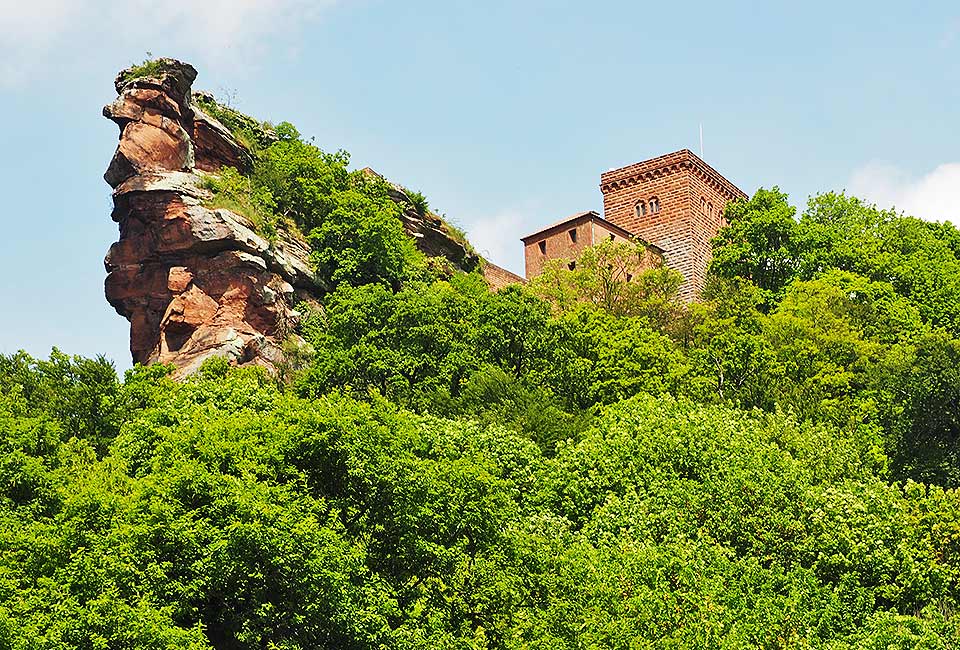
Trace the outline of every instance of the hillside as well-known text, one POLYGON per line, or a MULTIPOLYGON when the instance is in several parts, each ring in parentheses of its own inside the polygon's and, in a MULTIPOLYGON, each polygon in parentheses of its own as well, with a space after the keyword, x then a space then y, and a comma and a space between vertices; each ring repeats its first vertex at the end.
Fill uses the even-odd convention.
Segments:
POLYGON ((960 230, 879 209, 843 194, 816 195, 800 213, 776 187, 731 204, 714 246, 707 287, 695 304, 679 300, 680 275, 665 266, 628 276, 637 246, 611 241, 586 250, 574 266, 557 259, 530 283, 492 288, 468 243, 431 212, 425 199, 308 142, 289 123, 264 124, 189 90, 194 74, 186 64, 165 60, 120 73, 117 102, 106 110, 124 131, 110 173, 121 237, 108 256, 107 298, 131 321, 136 367, 120 379, 105 358, 0 356, 0 648, 713 648, 960 648, 960 230))
POLYGON ((346 152, 328 154, 302 139, 292 125, 260 122, 216 101, 211 94, 191 91, 198 72, 189 64, 171 59, 158 59, 120 71, 114 83, 119 97, 102 111, 121 128, 118 147, 103 178, 114 188, 112 217, 119 224, 120 236, 107 255, 106 297, 114 308, 131 323, 131 352, 135 363, 173 363, 179 376, 192 373, 210 356, 224 357, 239 365, 260 365, 274 370, 285 360, 283 346, 303 343, 295 331, 301 315, 297 304, 312 304, 331 290, 344 274, 352 274, 355 281, 385 281, 398 288, 400 280, 429 267, 448 277, 452 272, 479 270, 494 287, 520 279, 477 256, 461 232, 430 211, 425 197, 386 180, 370 168, 349 172, 346 152))

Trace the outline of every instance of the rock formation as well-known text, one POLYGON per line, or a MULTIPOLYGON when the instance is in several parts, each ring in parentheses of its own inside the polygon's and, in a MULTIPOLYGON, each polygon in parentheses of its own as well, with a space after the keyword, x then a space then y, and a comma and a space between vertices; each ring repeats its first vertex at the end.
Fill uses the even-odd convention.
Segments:
POLYGON ((215 172, 225 165, 243 168, 250 163, 250 154, 219 122, 203 113, 191 100, 191 85, 197 75, 193 66, 172 60, 160 60, 158 73, 135 78, 129 70, 119 73, 115 84, 119 97, 104 109, 104 115, 118 124, 121 131, 118 148, 104 177, 114 189, 113 219, 119 223, 120 237, 106 256, 106 296, 111 305, 131 322, 131 352, 135 363, 174 363, 179 377, 193 372, 206 357, 222 356, 237 364, 259 364, 273 369, 282 358, 282 343, 291 333, 299 317, 293 306, 323 290, 311 269, 307 243, 281 234, 277 241, 266 241, 245 218, 229 211, 204 207, 208 192, 202 188, 202 172, 215 172))
MULTIPOLYGON (((230 211, 205 207, 212 195, 203 187, 203 176, 229 166, 244 170, 252 164, 252 155, 223 124, 207 114, 193 101, 191 86, 197 74, 192 65, 164 58, 144 68, 123 70, 114 81, 119 97, 102 111, 120 127, 119 145, 103 178, 113 187, 113 219, 119 224, 120 236, 107 253, 105 292, 109 303, 131 323, 130 347, 134 362, 174 364, 177 376, 186 376, 210 356, 221 356, 238 365, 256 364, 275 370, 283 358, 282 347, 287 338, 296 339, 297 303, 315 301, 325 290, 311 268, 308 243, 284 231, 268 242, 247 219, 230 211)), ((402 218, 406 229, 426 255, 446 257, 455 267, 469 271, 482 262, 465 244, 450 236, 444 223, 433 214, 418 214, 399 185, 391 198, 406 205, 402 218)))

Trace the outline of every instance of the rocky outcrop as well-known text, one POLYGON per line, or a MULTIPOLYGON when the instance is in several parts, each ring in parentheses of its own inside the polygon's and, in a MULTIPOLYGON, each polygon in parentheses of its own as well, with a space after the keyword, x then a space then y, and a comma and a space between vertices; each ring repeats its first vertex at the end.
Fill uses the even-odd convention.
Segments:
POLYGON ((257 364, 273 369, 282 361, 282 344, 292 335, 299 316, 293 305, 318 295, 323 289, 311 268, 307 244, 282 232, 275 241, 267 241, 244 217, 229 211, 204 207, 209 195, 202 185, 202 174, 229 165, 243 169, 251 160, 249 152, 233 138, 228 129, 191 103, 191 85, 197 74, 191 65, 168 59, 159 61, 159 70, 143 77, 124 70, 116 79, 117 100, 104 108, 104 115, 118 124, 121 131, 118 148, 104 176, 113 189, 113 219, 119 223, 120 237, 106 256, 106 296, 111 305, 131 323, 130 349, 135 363, 173 363, 179 377, 190 373, 211 356, 222 356, 237 364, 257 364))
MULTIPOLYGON (((134 362, 173 364, 178 377, 190 374, 208 357, 221 356, 239 365, 256 364, 275 371, 282 362, 285 341, 300 342, 295 332, 300 315, 294 305, 317 300, 326 290, 311 268, 309 245, 297 236, 282 232, 268 241, 246 218, 227 210, 209 208, 211 195, 204 187, 204 177, 228 166, 247 171, 253 164, 253 156, 222 123, 200 107, 221 110, 255 130, 261 128, 251 118, 217 105, 209 94, 191 92, 197 73, 191 65, 167 58, 122 71, 114 80, 118 97, 102 111, 120 127, 120 142, 103 178, 113 187, 113 218, 119 225, 120 236, 107 253, 105 292, 109 303, 131 323, 130 347, 134 362)), ((391 198, 405 208, 401 217, 407 232, 427 256, 447 258, 454 267, 468 272, 482 266, 480 258, 439 216, 417 209, 403 188, 392 184, 391 198)), ((277 137, 271 132, 263 131, 264 147, 277 137)))
POLYGON ((405 188, 388 180, 368 166, 361 171, 369 177, 387 181, 389 197, 404 208, 401 217, 406 231, 415 241, 419 249, 429 257, 443 257, 450 261, 457 269, 468 272, 472 271, 478 267, 481 261, 478 255, 464 242, 453 236, 441 217, 427 210, 419 211, 405 188))

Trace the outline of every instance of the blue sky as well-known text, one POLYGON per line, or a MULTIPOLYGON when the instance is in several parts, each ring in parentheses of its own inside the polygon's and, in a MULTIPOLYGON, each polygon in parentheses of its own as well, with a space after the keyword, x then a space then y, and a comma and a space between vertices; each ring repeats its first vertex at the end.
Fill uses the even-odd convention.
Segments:
POLYGON ((54 345, 71 354, 107 354, 121 369, 129 367, 127 323, 103 300, 103 257, 118 230, 110 219, 110 190, 101 177, 116 145, 117 131, 99 112, 113 97, 114 73, 151 53, 190 61, 201 71, 196 86, 230 98, 236 107, 263 119, 291 121, 325 149, 347 149, 355 167, 371 166, 390 178, 426 194, 432 206, 463 227, 491 260, 522 273, 519 236, 576 211, 602 208, 598 185, 600 172, 684 147, 699 150, 698 125, 703 123, 705 159, 745 191, 779 184, 801 206, 812 193, 842 189, 925 218, 960 220, 960 9, 955 2, 657 2, 459 2, 351 0, 164 0, 33 0, 25 4, 4 0, 0 12, 0 132, 4 237, 0 238, 0 354, 23 349, 44 357, 54 345))

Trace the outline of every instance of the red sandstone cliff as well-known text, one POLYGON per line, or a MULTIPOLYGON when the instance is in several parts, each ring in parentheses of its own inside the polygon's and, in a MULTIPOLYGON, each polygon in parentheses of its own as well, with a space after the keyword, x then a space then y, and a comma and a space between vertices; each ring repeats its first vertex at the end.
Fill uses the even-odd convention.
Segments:
POLYGON ((174 363, 179 375, 189 374, 209 356, 222 356, 238 364, 252 363, 272 367, 281 359, 281 345, 299 318, 292 305, 321 289, 309 265, 307 244, 288 236, 271 243, 255 232, 252 224, 230 211, 203 207, 208 194, 201 186, 202 172, 215 172, 225 165, 245 168, 251 157, 224 126, 205 114, 191 102, 191 85, 197 74, 191 65, 164 59, 161 72, 151 77, 130 79, 129 71, 120 72, 115 83, 119 97, 103 111, 121 128, 119 145, 104 177, 114 189, 113 219, 119 223, 120 237, 106 256, 106 296, 111 305, 131 323, 131 352, 135 363, 174 363))
MULTIPOLYGON (((219 355, 238 365, 257 364, 274 370, 282 358, 282 343, 294 335, 299 316, 294 307, 300 300, 309 302, 325 292, 310 266, 308 245, 298 237, 281 232, 272 242, 262 237, 244 217, 227 210, 204 207, 211 195, 202 187, 203 176, 229 166, 245 169, 253 162, 249 153, 218 120, 207 115, 192 101, 191 86, 197 74, 192 65, 165 58, 155 63, 149 76, 136 76, 133 68, 121 72, 114 82, 119 97, 102 111, 120 127, 119 146, 103 178, 113 187, 113 218, 119 224, 120 236, 107 253, 105 291, 108 302, 131 323, 130 349, 135 363, 173 363, 178 377, 191 373, 207 358, 219 355)), ((480 261, 468 248, 448 235, 442 222, 430 215, 422 217, 411 207, 403 215, 405 228, 427 255, 444 256, 460 269, 474 268, 480 261)), ((409 204, 399 186, 395 200, 409 204)))

